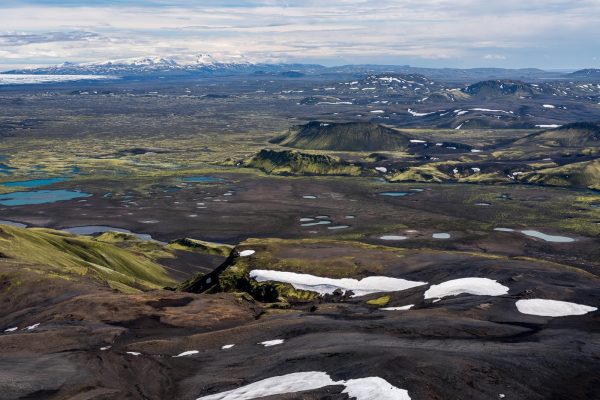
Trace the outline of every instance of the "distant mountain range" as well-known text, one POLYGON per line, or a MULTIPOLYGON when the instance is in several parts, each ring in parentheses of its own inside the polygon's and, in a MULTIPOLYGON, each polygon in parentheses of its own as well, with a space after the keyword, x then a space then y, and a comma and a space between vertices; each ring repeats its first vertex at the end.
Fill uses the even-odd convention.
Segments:
POLYGON ((245 60, 227 61, 220 61, 207 54, 201 54, 186 62, 179 62, 173 59, 155 56, 82 63, 66 62, 60 65, 37 68, 6 71, 5 74, 36 74, 63 75, 67 74, 82 75, 117 75, 121 76, 144 75, 181 75, 202 73, 207 74, 256 73, 283 73, 290 77, 300 76, 304 73, 312 73, 326 68, 319 65, 303 64, 279 64, 253 63, 245 60))
POLYGON ((172 75, 208 74, 212 75, 235 74, 280 74, 285 77, 296 78, 309 74, 378 74, 385 73, 418 74, 423 75, 430 79, 443 79, 463 82, 493 79, 520 79, 524 80, 558 78, 585 79, 600 79, 600 69, 585 69, 571 73, 555 72, 532 68, 521 69, 481 68, 462 69, 454 68, 423 68, 404 65, 349 65, 330 67, 314 64, 282 63, 257 63, 243 59, 219 60, 208 54, 200 54, 183 61, 156 56, 111 60, 83 63, 66 62, 60 65, 36 68, 14 70, 2 72, 4 74, 65 75, 116 75, 120 76, 153 75, 172 75))

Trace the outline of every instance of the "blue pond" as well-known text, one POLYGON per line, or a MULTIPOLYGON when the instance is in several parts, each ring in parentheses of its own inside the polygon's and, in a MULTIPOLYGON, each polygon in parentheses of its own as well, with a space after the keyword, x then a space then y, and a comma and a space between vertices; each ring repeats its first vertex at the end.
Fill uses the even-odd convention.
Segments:
POLYGON ((148 241, 152 241, 157 242, 163 244, 167 244, 164 242, 160 242, 153 239, 151 235, 147 234, 134 233, 129 230, 123 228, 119 228, 110 226, 93 226, 83 226, 67 228, 61 229, 73 234, 80 235, 93 235, 101 233, 110 232, 116 232, 129 234, 133 235, 142 240, 148 241))
POLYGON ((20 192, 16 192, 0 195, 0 205, 11 206, 31 205, 51 203, 79 198, 88 197, 92 196, 91 194, 83 192, 70 190, 36 190, 38 191, 20 192))
POLYGON ((2 224, 17 227, 22 228, 26 228, 27 226, 26 224, 18 222, 7 220, 0 220, 0 224, 2 224))
POLYGON ((379 193, 379 195, 386 196, 397 197, 401 197, 406 196, 410 193, 406 192, 403 192, 391 191, 389 192, 383 192, 379 193))
POLYGON ((56 177, 54 178, 36 179, 20 181, 5 182, 0 185, 8 187, 20 187, 33 188, 45 186, 61 182, 68 180, 68 178, 62 177, 56 177))
POLYGON ((192 177, 186 177, 181 179, 185 182, 199 182, 206 183, 223 182, 224 180, 225 179, 215 177, 207 176, 194 176, 192 177))
POLYGON ((12 174, 12 171, 16 169, 15 168, 7 166, 6 164, 0 163, 0 173, 7 175, 8 175, 12 174))

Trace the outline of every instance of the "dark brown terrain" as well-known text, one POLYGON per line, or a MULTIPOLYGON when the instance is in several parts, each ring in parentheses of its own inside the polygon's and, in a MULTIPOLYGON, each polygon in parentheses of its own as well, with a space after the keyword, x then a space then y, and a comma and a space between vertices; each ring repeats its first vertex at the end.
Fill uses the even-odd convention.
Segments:
MULTIPOLYGON (((135 399, 260 398, 217 394, 270 378, 310 371, 325 372, 338 384, 262 397, 266 399, 350 399, 342 381, 378 376, 414 399, 597 399, 600 392, 600 318, 597 310, 556 317, 521 313, 517 301, 536 299, 563 301, 596 308, 600 305, 600 176, 597 122, 600 118, 596 86, 562 80, 501 86, 492 81, 457 83, 394 75, 401 83, 378 75, 249 76, 178 81, 124 81, 0 88, 0 350, 0 399, 135 399), (424 283, 410 288, 362 294, 295 285, 281 281, 257 279, 252 271, 285 272, 335 279, 395 278, 424 283), (437 298, 425 295, 433 286, 464 278, 484 278, 508 289, 499 295, 465 290, 437 298), (19 199, 37 193, 48 198, 36 204, 19 204, 19 199), (77 197, 69 200, 51 201, 64 191, 77 197), (430 101, 406 83, 426 88, 430 101), (346 81, 375 91, 350 90, 346 81), (284 340, 270 347, 259 343, 278 339, 284 340), (568 96, 553 96, 568 85, 568 96), (29 183, 23 181, 53 178, 60 180, 29 183), (550 100, 560 108, 542 108, 550 100), (363 149, 361 140, 373 140, 363 149), (563 128, 536 125, 567 125, 563 128)), ((373 390, 368 399, 386 399, 373 390)))

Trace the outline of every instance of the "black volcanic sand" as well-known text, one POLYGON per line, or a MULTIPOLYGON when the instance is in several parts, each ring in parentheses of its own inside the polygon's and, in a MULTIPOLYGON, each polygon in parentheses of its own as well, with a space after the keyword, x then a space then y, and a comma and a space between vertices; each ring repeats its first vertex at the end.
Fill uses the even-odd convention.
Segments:
MULTIPOLYGON (((386 184, 363 178, 284 178, 222 173, 225 182, 217 184, 194 184, 172 191, 173 181, 155 182, 150 192, 129 197, 101 197, 106 191, 128 191, 127 181, 77 183, 95 196, 86 199, 37 206, 1 207, 0 218, 57 228, 85 225, 108 225, 130 229, 164 241, 185 237, 239 244, 258 252, 247 261, 254 267, 278 268, 331 277, 385 275, 435 284, 462 277, 488 277, 510 288, 509 294, 498 297, 459 295, 435 303, 422 297, 428 285, 390 294, 389 306, 416 305, 409 311, 382 311, 365 302, 379 295, 293 304, 281 310, 255 301, 246 294, 193 294, 159 290, 128 295, 109 289, 90 277, 63 279, 44 273, 45 266, 25 264, 0 257, 0 380, 3 399, 190 399, 227 390, 270 377, 296 372, 324 371, 337 380, 378 376, 407 391, 413 399, 494 399, 503 394, 509 399, 594 399, 599 391, 600 314, 555 318, 523 315, 513 305, 520 298, 546 298, 596 306, 600 305, 599 237, 559 226, 565 220, 581 221, 576 200, 583 192, 537 187, 505 186, 386 184), (493 227, 529 228, 577 239, 572 243, 549 243, 517 233, 494 232, 493 227), (301 227, 299 218, 325 216, 335 225, 351 225, 349 229, 330 231, 328 225, 301 227), (378 239, 382 235, 407 235, 406 241, 388 242, 378 239), (263 348, 258 342, 280 338, 286 341, 281 345, 263 348), (377 194, 386 191, 412 192, 407 197, 388 197, 377 194), (452 239, 432 239, 434 232, 449 232, 452 239), (174 358, 179 353, 197 349, 198 355, 174 358), (397 248, 361 246, 354 240, 397 248), (273 262, 264 265, 259 262, 267 252, 273 262), (220 350, 225 344, 236 344, 231 350, 220 350), (30 331, 21 329, 37 323, 41 324, 30 331), (15 325, 20 331, 1 333, 15 325), (491 206, 475 206, 482 201, 491 206)), ((177 260, 161 260, 171 275, 181 281, 198 272, 208 272, 221 262, 223 258, 179 251, 177 260)), ((271 399, 347 399, 340 385, 271 399)))
MULTIPOLYGON (((126 228, 136 232, 151 234, 156 239, 166 241, 186 237, 235 244, 249 237, 316 238, 359 238, 367 242, 410 247, 427 247, 488 252, 516 256, 522 255, 540 257, 576 265, 597 272, 600 265, 600 241, 597 227, 576 201, 577 197, 588 193, 554 188, 513 185, 495 186, 461 185, 385 184, 369 178, 263 177, 250 173, 222 173, 211 175, 226 179, 220 184, 191 183, 172 189, 182 182, 173 179, 154 183, 148 192, 137 193, 130 191, 129 181, 94 181, 77 184, 82 190, 95 194, 87 199, 33 206, 0 207, 0 218, 57 229, 85 225, 105 225, 126 228), (577 239, 574 243, 552 243, 527 237, 517 232, 509 233, 492 231, 497 227, 520 229, 535 229, 548 234, 567 236, 577 239), (299 218, 327 215, 332 224, 302 227, 299 218), (410 239, 400 242, 388 242, 378 239, 383 235, 405 235, 410 239), (410 192, 407 197, 391 197, 378 195, 388 191, 410 192), (437 232, 448 232, 452 237, 448 240, 436 240, 430 236, 437 232), (128 193, 124 196, 102 197, 108 191, 128 193), (574 231, 578 226, 596 230, 587 234, 574 231), (328 230, 329 226, 350 225, 348 229, 328 230), (303 195, 315 195, 318 199, 304 199, 303 195), (230 189, 234 194, 224 196, 230 189), (477 206, 486 202, 490 206, 477 206)), ((219 260, 206 260, 206 264, 198 270, 204 272, 218 264, 219 260)), ((72 183, 61 183, 52 187, 72 187, 72 183)), ((193 264, 205 264, 203 260, 191 260, 193 264)))
MULTIPOLYGON (((265 378, 301 371, 325 371, 335 380, 379 376, 396 386, 408 390, 413 399, 484 398, 553 399, 593 399, 600 388, 600 378, 592 372, 598 369, 600 318, 598 312, 580 316, 553 318, 520 314, 513 303, 520 298, 545 298, 600 305, 600 279, 580 269, 545 261, 467 252, 421 249, 394 249, 331 241, 323 242, 252 239, 242 245, 258 252, 247 260, 253 266, 267 251, 279 264, 303 260, 309 273, 322 268, 344 268, 339 259, 364 267, 348 276, 384 275, 436 283, 469 276, 494 278, 511 289, 507 295, 497 297, 466 295, 445 298, 435 303, 422 297, 428 285, 390 294, 390 306, 416 304, 410 311, 381 311, 365 302, 377 294, 334 302, 298 303, 287 309, 273 309, 252 300, 224 293, 210 294, 175 293, 161 290, 135 294, 122 294, 104 287, 90 279, 64 280, 38 274, 43 267, 1 261, 3 276, 22 283, 2 291, 0 327, 39 325, 36 329, 0 334, 0 382, 4 382, 3 398, 94 399, 190 399, 235 388, 265 378), (256 343, 274 339, 286 339, 282 345, 264 347, 256 343), (194 349, 199 354, 176 358, 172 356, 194 349), (225 344, 236 344, 231 350, 220 350, 225 344)), ((275 399, 346 399, 338 386, 298 394, 271 397, 275 399)))

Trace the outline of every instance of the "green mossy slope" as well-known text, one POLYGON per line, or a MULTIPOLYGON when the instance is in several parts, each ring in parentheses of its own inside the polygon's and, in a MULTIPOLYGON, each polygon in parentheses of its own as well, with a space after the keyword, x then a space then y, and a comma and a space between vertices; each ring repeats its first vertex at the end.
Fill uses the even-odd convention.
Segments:
POLYGON ((116 289, 126 292, 155 289, 164 287, 175 283, 168 276, 162 266, 158 264, 140 246, 137 250, 120 246, 113 242, 106 241, 106 235, 96 238, 74 235, 61 231, 39 228, 18 228, 0 224, 0 252, 3 258, 8 258, 23 262, 48 266, 53 273, 66 279, 70 279, 87 275, 104 282, 116 289))

